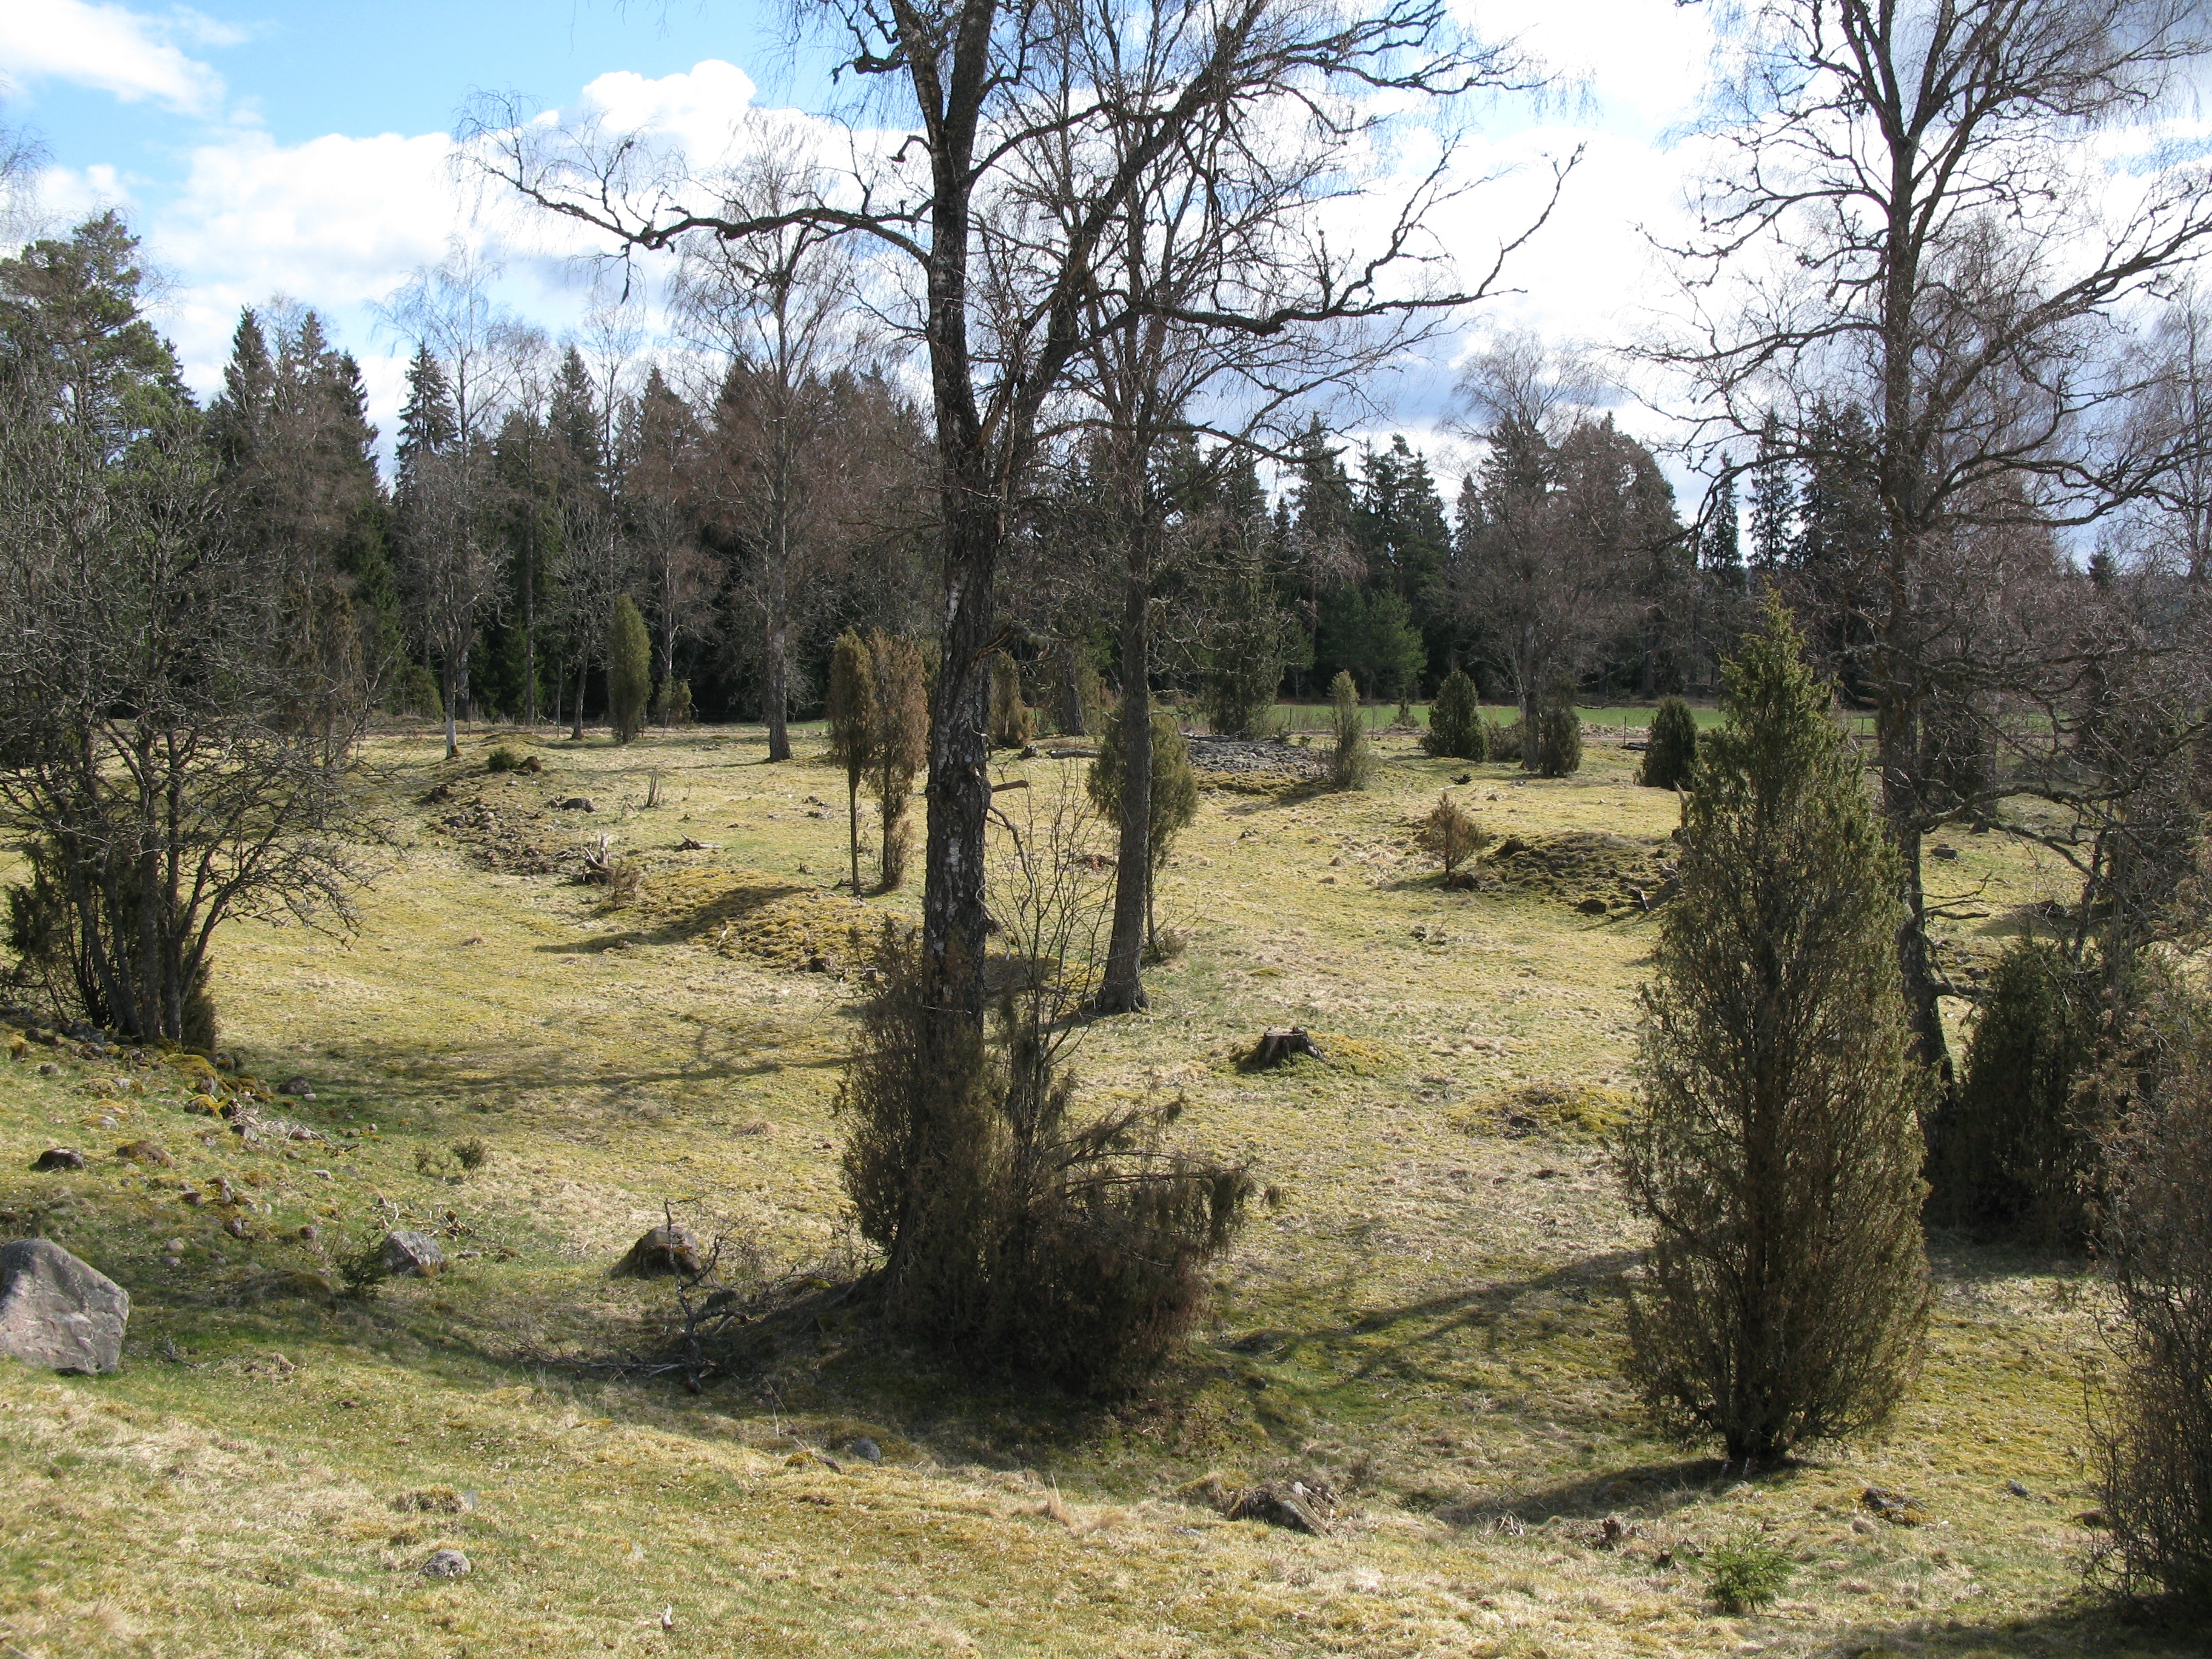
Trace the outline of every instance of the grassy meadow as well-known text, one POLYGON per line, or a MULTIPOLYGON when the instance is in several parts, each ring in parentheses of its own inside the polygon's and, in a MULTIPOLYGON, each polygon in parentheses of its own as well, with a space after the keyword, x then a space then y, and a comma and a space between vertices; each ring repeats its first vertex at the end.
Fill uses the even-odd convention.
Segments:
MULTIPOLYGON (((1400 732, 1371 791, 1329 795, 1262 778, 1206 790, 1159 892, 1182 951, 1150 975, 1154 1012, 1091 1027, 1076 1056, 1091 1101, 1180 1093, 1183 1139, 1249 1160, 1266 1190, 1187 1355, 1139 1397, 1096 1406, 987 1379, 887 1341, 862 1312, 834 1303, 702 1392, 619 1369, 661 1340, 674 1291, 608 1270, 663 1209, 781 1265, 837 1259, 844 1237, 832 1097, 862 995, 850 933, 916 902, 846 894, 844 787, 807 733, 793 764, 769 767, 757 728, 652 733, 628 749, 480 731, 453 764, 428 732, 379 738, 358 927, 347 937, 241 921, 223 935, 216 987, 226 1048, 271 1085, 302 1076, 317 1097, 279 1109, 322 1137, 255 1151, 188 1106, 185 1073, 33 1045, 0 1068, 0 1222, 55 1237, 128 1288, 135 1304, 123 1371, 95 1379, 0 1367, 0 1648, 15 1656, 907 1655, 2185 1655, 2202 1641, 2125 1622, 2077 1591, 2092 1532, 2083 1415, 2102 1364, 2097 1280, 2081 1267, 1936 1240, 1941 1297, 1927 1367, 1893 1434, 1746 1481, 1650 1432, 1623 1387, 1619 1285, 1638 1248, 1612 1178, 1604 1135, 1629 1103, 1638 987, 1654 923, 1628 892, 1656 883, 1676 800, 1639 787, 1614 714, 1593 714, 1583 772, 1564 781, 1426 758, 1400 732), (1462 799, 1527 850, 1450 892, 1412 845, 1419 817, 1462 774, 1462 799), (439 1232, 453 1269, 356 1300, 320 1290, 349 1248, 403 1224, 439 1232), (1277 1474, 1327 1481, 1342 1505, 1326 1538, 1224 1520, 1208 1494, 1277 1474), (1749 1534, 1778 1544, 1796 1568, 1762 1614, 1724 1616, 1708 1593, 1705 1553, 1749 1534), (563 872, 603 833, 643 871, 635 901, 617 909, 563 872), (1293 1022, 1314 1031, 1327 1057, 1249 1074, 1237 1062, 1265 1025, 1293 1022), (1907 1491, 1932 1518, 1909 1528, 1872 1519, 1857 1501, 1869 1484, 1907 1491), (487 774, 495 741, 537 755, 542 775, 487 774), (439 1583, 417 1570, 441 1547, 465 1550, 474 1572, 439 1583), (82 1172, 29 1173, 52 1145, 85 1152, 82 1172), (142 1139, 173 1155, 167 1168, 113 1156, 142 1139)), ((1960 834, 1929 885, 1959 902, 1942 958, 1957 976, 1982 969, 2065 873, 2000 836, 1960 834)), ((1041 758, 1006 765, 1046 805, 1083 765, 1041 758)))

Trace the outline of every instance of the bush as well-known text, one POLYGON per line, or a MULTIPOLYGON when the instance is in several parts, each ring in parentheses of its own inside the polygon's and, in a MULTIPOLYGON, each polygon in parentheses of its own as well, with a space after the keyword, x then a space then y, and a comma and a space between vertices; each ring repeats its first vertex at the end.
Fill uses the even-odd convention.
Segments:
POLYGON ((618 743, 626 744, 635 739, 641 729, 652 685, 650 638, 642 617, 633 600, 626 593, 615 599, 610 635, 607 676, 611 723, 618 743))
POLYGON ((1474 683, 1463 671, 1455 668, 1445 678, 1431 708, 1430 725, 1423 740, 1429 754, 1459 758, 1479 763, 1490 758, 1487 727, 1480 714, 1474 683))
POLYGON ((1444 791, 1424 822, 1419 835, 1420 846, 1443 864, 1444 885, 1455 885, 1459 864, 1480 852, 1491 838, 1468 813, 1444 791))
POLYGON ((981 1029, 930 1008, 916 942, 886 930, 877 963, 883 993, 863 1017, 863 1036, 836 1095, 836 1111, 849 1126, 842 1176, 862 1236, 884 1251, 886 1313, 896 1326, 981 1362, 1035 1371, 1085 1394, 1116 1394, 1142 1381, 1167 1355, 1203 1307, 1206 1264, 1229 1244, 1242 1222, 1252 1185, 1244 1169, 1173 1154, 1162 1141, 1181 1104, 1129 1106, 1083 1123, 1073 1118, 1074 1079, 1061 1066, 1046 1002, 1017 987, 1000 1002, 992 1042, 981 1029))
POLYGON ((1645 755, 1638 779, 1646 787, 1673 789, 1688 787, 1697 756, 1698 735, 1694 716, 1686 702, 1679 697, 1668 697, 1660 703, 1649 729, 1645 755))
POLYGON ((1887 1419, 1919 1360, 1929 1311, 1929 1276, 1921 1231, 1923 1069, 1914 1060, 1895 951, 1901 886, 1895 854, 1873 811, 1856 747, 1829 717, 1829 696, 1802 661, 1802 642, 1778 602, 1769 602, 1765 626, 1724 669, 1728 723, 1704 740, 1698 790, 1685 797, 1679 896, 1662 911, 1638 1057, 1645 1110, 1623 1133, 1619 1159, 1632 1212, 1651 1225, 1652 1247, 1629 1297, 1630 1377, 1664 1421, 1686 1438, 1719 1435, 1731 1460, 1768 1462, 1804 1441, 1867 1431, 1887 1419))
POLYGON ((2200 1615, 2212 1609, 2212 1010, 2197 994, 2161 975, 2154 979, 2123 1060, 2110 1067, 2100 1090, 2116 1126, 2106 1150, 2111 1212, 2100 1239, 2112 1266, 2119 1315, 2112 1328, 2122 1371, 2097 1430, 2099 1494, 2110 1530, 2094 1565, 2126 1591, 2159 1591, 2200 1615))
POLYGON ((989 740, 994 748, 1022 748, 1031 743, 1035 730, 1035 713, 1023 700, 1019 665, 1007 652, 994 652, 990 659, 989 740))
POLYGON ((1733 1614, 1755 1613, 1773 1601, 1786 1586, 1795 1570, 1792 1562, 1782 1549, 1757 1533, 1749 1533, 1715 1544, 1705 1558, 1705 1568, 1712 1597, 1723 1611, 1733 1614))
POLYGON ((678 678, 664 682, 655 691, 653 710, 657 721, 664 726, 689 726, 695 718, 692 694, 687 679, 678 678))
POLYGON ((1571 684, 1562 683, 1555 686, 1539 708, 1534 769, 1545 777, 1567 776, 1578 770, 1582 762, 1581 724, 1571 684))
POLYGON ((1490 761, 1503 763, 1522 763, 1525 760, 1526 731, 1522 722, 1517 720, 1509 725, 1485 720, 1485 741, 1490 761))
POLYGON ((1339 789, 1364 789, 1380 765, 1367 731, 1356 684, 1348 671, 1339 671, 1330 686, 1331 717, 1333 733, 1329 776, 1332 786, 1339 789))
POLYGON ((424 664, 411 662, 405 664, 395 676, 386 696, 386 709, 396 717, 443 721, 443 700, 437 676, 424 664))
POLYGON ((486 757, 486 771, 495 774, 511 772, 520 769, 524 764, 525 757, 521 752, 508 745, 501 744, 494 747, 486 757))
POLYGON ((2099 1002, 2096 970, 2075 964, 2057 945, 2021 940, 2001 957, 1968 1048, 1963 1084, 1930 1124, 1930 1220, 2036 1247, 2080 1249, 2093 1231, 2098 1176, 2096 1138, 2076 1120, 2075 1085, 2089 1070, 2094 1055, 2099 1002))

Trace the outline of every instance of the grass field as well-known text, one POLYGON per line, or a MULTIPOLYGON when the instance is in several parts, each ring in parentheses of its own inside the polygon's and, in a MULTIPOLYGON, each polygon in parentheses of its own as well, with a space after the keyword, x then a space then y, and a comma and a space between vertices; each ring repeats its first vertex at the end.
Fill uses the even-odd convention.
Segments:
MULTIPOLYGON (((257 1153, 187 1107, 181 1074, 38 1048, 0 1070, 0 1208, 9 1233, 44 1231, 127 1286, 135 1307, 121 1373, 69 1379, 0 1366, 0 1644, 15 1656, 670 1654, 2180 1655, 2204 1650, 2191 1635, 2131 1626, 2077 1593, 2089 1532, 2083 1409, 2101 1368, 2099 1285, 2081 1267, 1936 1241, 1942 1296, 1928 1366, 1893 1433, 1748 1482, 1648 1433, 1622 1383, 1618 1286, 1636 1251, 1602 1140, 1629 1099, 1636 995, 1653 922, 1623 896, 1661 856, 1678 811, 1594 719, 1584 771, 1563 781, 1476 767, 1462 798, 1541 855, 1479 891, 1444 891, 1412 847, 1413 823, 1464 765, 1426 759, 1401 735, 1374 790, 1209 789, 1163 881, 1163 918, 1188 945, 1152 978, 1154 1012, 1094 1026, 1078 1056, 1093 1101, 1178 1091, 1190 1143, 1249 1159, 1272 1195, 1219 1273, 1214 1314, 1184 1358, 1143 1396, 1101 1407, 970 1377, 837 1306, 702 1395, 611 1369, 664 1330, 672 1292, 607 1271, 665 1206, 788 1263, 843 1249, 832 1094, 857 1008, 848 930, 915 902, 845 895, 842 784, 808 737, 796 763, 770 768, 756 728, 651 735, 629 749, 478 732, 453 765, 428 735, 380 738, 359 927, 348 938, 246 922, 224 936, 216 987, 227 1046, 272 1084, 302 1073, 318 1097, 283 1109, 327 1138, 257 1153), (356 1301, 315 1287, 348 1245, 401 1222, 441 1231, 454 1271, 356 1301), (1223 1520, 1205 1492, 1279 1473, 1327 1480, 1345 1511, 1323 1539, 1223 1520), (1796 1563, 1782 1600, 1758 1617, 1723 1617, 1707 1592, 1702 1552, 1753 1532, 1796 1563), (638 902, 620 910, 543 866, 604 832, 645 869, 638 902), (1316 1031, 1328 1058, 1249 1075, 1234 1062, 1265 1024, 1294 1020, 1316 1031), (1893 1528, 1856 1507, 1869 1483, 1909 1491, 1934 1519, 1893 1528), (484 774, 495 739, 538 753, 543 776, 484 774), (471 1576, 433 1583, 417 1569, 441 1546, 467 1552, 471 1576), (82 1173, 27 1173, 53 1144, 85 1151, 82 1173), (175 1158, 149 1170, 112 1153, 144 1138, 175 1158), (226 1178, 251 1206, 188 1203, 226 1178), (489 1157, 471 1172, 450 1149, 479 1139, 489 1157)), ((1984 966, 2061 874, 1997 836, 1960 836, 1932 884, 1973 900, 1943 945, 1954 975, 1984 966)), ((1079 763, 1010 764, 1048 800, 1079 763)))

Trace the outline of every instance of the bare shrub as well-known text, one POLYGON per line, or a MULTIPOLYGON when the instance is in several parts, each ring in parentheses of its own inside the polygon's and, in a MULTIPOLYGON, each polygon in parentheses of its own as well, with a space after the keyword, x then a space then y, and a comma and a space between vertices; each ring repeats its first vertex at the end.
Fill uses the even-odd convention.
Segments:
POLYGON ((2107 1146, 2110 1207, 2102 1242, 2111 1261, 2119 1312, 2111 1333, 2122 1363, 2119 1379, 2097 1428, 2099 1492, 2110 1528, 2094 1566, 2129 1593, 2160 1592, 2191 1610, 2212 1607, 2212 1009, 2201 995, 2154 969, 2125 1054, 2106 1073, 2102 1091, 2116 1124, 2107 1146))
POLYGON ((887 927, 876 963, 883 988, 838 1094, 836 1110, 850 1125, 842 1175, 863 1236, 886 1253, 886 1310, 896 1324, 981 1361, 1036 1371, 1081 1393, 1116 1393, 1142 1380, 1169 1353, 1204 1304, 1203 1267, 1234 1237, 1252 1188, 1245 1170, 1170 1151, 1164 1140, 1182 1102, 1143 1102, 1085 1120, 1076 1112, 1077 1081, 1067 1062, 1104 918, 1106 886, 1085 857, 1089 820, 1066 794, 1022 826, 1004 822, 1006 849, 994 872, 994 915, 1008 951, 990 1034, 930 1019, 916 940, 887 927))
POLYGON ((1855 744, 1829 718, 1829 693, 1813 679, 1786 612, 1771 603, 1765 628, 1724 670, 1729 722, 1705 739, 1697 791, 1686 798, 1680 896, 1662 911, 1640 1047, 1644 1111, 1623 1133, 1619 1159, 1632 1210, 1652 1226, 1652 1250, 1630 1294, 1631 1376, 1648 1402, 1683 1437, 1720 1436, 1731 1460, 1772 1461, 1802 1442, 1868 1430, 1887 1419, 1917 1364, 1931 1294, 1920 1227, 1923 1069, 1913 1060, 1893 942, 1900 912, 1896 858, 1873 813, 1855 744))

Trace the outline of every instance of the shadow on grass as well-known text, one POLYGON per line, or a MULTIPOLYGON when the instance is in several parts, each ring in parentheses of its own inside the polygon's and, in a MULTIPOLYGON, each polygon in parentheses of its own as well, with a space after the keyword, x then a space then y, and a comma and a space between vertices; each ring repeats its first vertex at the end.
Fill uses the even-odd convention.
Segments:
POLYGON ((2000 1620, 1948 1620, 1856 1625, 1827 1639, 1812 1651, 1833 1659, 2015 1659, 2041 1655, 2141 1656, 2141 1659, 2203 1659, 2209 1651, 2199 1622, 2162 1618, 2158 1611, 2083 1591, 2045 1613, 2000 1620))

